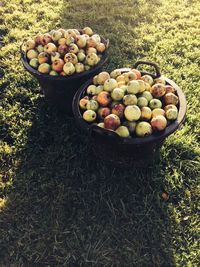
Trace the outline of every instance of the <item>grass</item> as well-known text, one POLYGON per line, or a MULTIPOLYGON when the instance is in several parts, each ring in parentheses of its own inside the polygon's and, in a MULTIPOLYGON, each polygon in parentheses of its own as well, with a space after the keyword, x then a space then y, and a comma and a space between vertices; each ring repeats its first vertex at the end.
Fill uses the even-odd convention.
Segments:
POLYGON ((199 187, 200 167, 199 160, 200 156, 199 139, 200 108, 199 99, 200 75, 199 71, 200 55, 198 35, 200 27, 200 3, 196 0, 149 1, 141 0, 117 2, 113 0, 92 1, 24 0, 0 1, 0 78, 0 238, 0 267, 35 266, 112 266, 163 267, 178 266, 197 267, 199 262, 199 248, 198 244, 199 222, 198 212, 199 206, 199 187), (132 168, 121 170, 106 167, 103 163, 95 161, 90 150, 90 143, 86 136, 80 133, 75 126, 73 121, 47 105, 38 87, 37 82, 24 70, 20 61, 19 46, 24 38, 38 32, 58 27, 81 27, 91 24, 95 30, 110 39, 109 61, 105 68, 110 70, 116 67, 129 66, 139 59, 145 59, 157 62, 160 66, 163 74, 172 79, 184 90, 188 103, 187 117, 183 126, 174 134, 168 137, 161 150, 161 160, 159 164, 148 169, 141 170, 132 168), (164 201, 161 196, 163 191, 169 192, 170 197, 168 201, 164 201))

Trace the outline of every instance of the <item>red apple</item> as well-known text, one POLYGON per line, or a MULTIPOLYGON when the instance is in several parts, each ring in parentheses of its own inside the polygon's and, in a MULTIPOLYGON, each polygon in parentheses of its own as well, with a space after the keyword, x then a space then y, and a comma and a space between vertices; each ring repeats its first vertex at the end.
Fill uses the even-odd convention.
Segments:
POLYGON ((58 54, 59 52, 62 56, 65 55, 68 51, 68 46, 66 45, 59 45, 58 48, 58 54))
POLYGON ((111 98, 110 94, 107 92, 103 91, 99 93, 97 97, 97 100, 100 105, 104 107, 108 106, 111 102, 112 99, 111 98))
POLYGON ((102 119, 103 119, 108 116, 111 112, 109 108, 107 107, 101 107, 100 109, 99 107, 98 114, 101 120, 102 119))
POLYGON ((54 61, 52 65, 52 69, 56 71, 57 72, 61 72, 63 69, 64 64, 65 64, 63 60, 62 59, 58 59, 54 61))
POLYGON ((166 91, 166 93, 175 93, 175 89, 170 85, 166 85, 165 87, 166 91))
POLYGON ((165 129, 167 125, 167 121, 165 117, 162 115, 157 115, 157 116, 152 118, 151 123, 152 129, 155 131, 161 131, 165 129))
POLYGON ((122 118, 124 114, 125 106, 122 104, 115 104, 113 108, 112 109, 112 114, 114 114, 118 116, 120 118, 122 118))
POLYGON ((165 95, 166 91, 165 85, 164 85, 160 83, 156 83, 158 84, 154 84, 151 89, 151 95, 152 93, 153 97, 158 98, 163 97, 161 96, 165 95))
POLYGON ((104 125, 106 129, 115 130, 120 126, 120 120, 118 116, 114 114, 112 114, 108 115, 107 117, 105 117, 104 121, 104 125))

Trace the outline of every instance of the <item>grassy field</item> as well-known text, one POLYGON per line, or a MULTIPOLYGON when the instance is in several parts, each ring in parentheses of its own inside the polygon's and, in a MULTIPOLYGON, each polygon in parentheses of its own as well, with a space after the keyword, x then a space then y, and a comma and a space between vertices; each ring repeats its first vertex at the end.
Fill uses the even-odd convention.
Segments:
POLYGON ((166 267, 174 266, 183 267, 197 267, 200 260, 198 241, 199 225, 198 211, 199 205, 200 149, 199 145, 200 103, 200 51, 199 47, 200 25, 200 4, 198 0, 159 0, 153 1, 147 0, 103 1, 69 0, 12 0, 8 1, 2 0, 0 4, 0 169, 0 267, 53 266, 51 267, 73 266, 166 267), (150 168, 141 170, 132 168, 121 170, 106 167, 100 162, 96 162, 91 154, 89 140, 76 129, 73 119, 68 118, 47 105, 35 80, 24 70, 20 60, 19 47, 23 38, 58 27, 83 27, 89 24, 98 32, 110 39, 109 61, 105 68, 109 70, 118 67, 131 65, 139 59, 153 60, 159 64, 163 74, 172 79, 184 90, 188 103, 187 119, 181 129, 167 139, 161 151, 161 162, 150 168), (170 196, 168 201, 162 200, 161 193, 166 190, 170 196))

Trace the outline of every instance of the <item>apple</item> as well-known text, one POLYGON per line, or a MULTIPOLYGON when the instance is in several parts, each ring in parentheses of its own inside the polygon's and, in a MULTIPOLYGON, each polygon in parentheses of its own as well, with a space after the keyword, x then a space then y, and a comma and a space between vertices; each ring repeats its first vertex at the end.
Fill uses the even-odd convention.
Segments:
POLYGON ((166 91, 166 89, 164 85, 160 83, 158 83, 154 84, 151 88, 151 95, 152 93, 153 97, 158 98, 163 97, 161 96, 165 95, 166 91))
POLYGON ((29 63, 31 67, 35 68, 36 70, 38 68, 39 64, 39 62, 37 58, 32 58, 29 63))
POLYGON ((79 62, 75 64, 75 67, 76 73, 80 73, 84 71, 84 64, 83 64, 79 62))
POLYGON ((26 51, 32 49, 34 49, 36 45, 36 43, 33 39, 29 39, 26 41, 25 48, 26 46, 26 51))
POLYGON ((178 99, 178 98, 175 94, 171 93, 166 93, 168 94, 164 95, 164 98, 163 96, 165 104, 168 105, 170 104, 177 105, 179 100, 178 99))
POLYGON ((103 122, 101 122, 96 125, 99 126, 101 128, 105 128, 105 126, 103 122))
POLYGON ((44 46, 44 52, 48 52, 46 53, 51 54, 52 52, 56 52, 57 50, 57 48, 55 44, 53 43, 48 43, 48 44, 44 46))
POLYGON ((116 80, 112 78, 107 79, 104 83, 104 90, 108 92, 112 92, 113 90, 113 89, 117 88, 118 85, 116 80))
POLYGON ((124 78, 126 83, 130 82, 132 80, 136 80, 137 78, 137 76, 134 72, 130 71, 124 74, 124 78))
POLYGON ((96 95, 96 86, 92 84, 88 86, 87 89, 87 94, 90 95, 96 95))
MULTIPOLYGON (((77 35, 75 31, 73 30, 75 29, 69 29, 65 31, 64 36, 66 39, 70 37, 74 37, 72 38, 76 39, 76 35, 77 35)), ((77 34, 80 35, 80 33, 77 34)))
POLYGON ((99 93, 97 97, 97 100, 100 105, 104 107, 109 105, 111 102, 111 98, 109 93, 104 91, 103 91, 99 93))
POLYGON ((114 131, 121 137, 122 137, 126 138, 130 136, 130 134, 128 128, 125 126, 120 126, 114 131))
POLYGON ((38 45, 36 48, 36 49, 39 53, 44 52, 44 46, 42 45, 38 45))
POLYGON ((126 106, 131 105, 136 105, 137 103, 137 97, 135 95, 131 94, 127 95, 126 94, 123 98, 123 102, 126 106))
POLYGON ((77 54, 79 51, 79 49, 77 45, 73 43, 68 46, 68 51, 71 53, 77 54))
POLYGON ((145 87, 145 91, 149 91, 150 93, 151 88, 150 84, 149 84, 145 82, 144 81, 145 87))
POLYGON ((103 85, 98 85, 96 88, 96 95, 100 94, 99 93, 103 91, 103 85))
POLYGON ((102 119, 103 119, 108 116, 111 112, 110 108, 106 107, 100 107, 98 110, 98 114, 101 120, 102 119))
POLYGON ((94 47, 94 49, 97 45, 97 43, 95 39, 96 38, 90 37, 87 39, 87 47, 94 47))
POLYGON ((139 120, 140 116, 141 116, 141 112, 138 106, 134 105, 130 105, 126 107, 124 112, 125 118, 129 121, 135 121, 139 120))
POLYGON ((98 102, 92 99, 88 101, 86 106, 87 110, 92 110, 96 111, 97 110, 99 106, 98 102))
POLYGON ((164 85, 166 84, 166 82, 164 78, 164 77, 161 76, 161 77, 155 79, 154 82, 155 83, 160 83, 164 85))
POLYGON ((130 94, 137 94, 138 93, 140 89, 140 84, 139 86, 138 80, 133 80, 129 82, 128 85, 127 92, 130 94))
POLYGON ((86 40, 85 36, 81 35, 78 35, 76 38, 76 43, 79 48, 84 48, 85 47, 87 43, 87 38, 86 40))
POLYGON ((172 108, 170 110, 169 108, 166 112, 166 118, 169 120, 176 120, 178 116, 178 111, 176 109, 172 108))
POLYGON ((118 82, 118 87, 120 88, 126 85, 125 81, 122 81, 118 82))
POLYGON ((60 75, 57 73, 59 72, 53 71, 55 70, 51 70, 49 73, 49 75, 56 76, 60 75))
POLYGON ((27 54, 26 54, 28 59, 31 59, 39 57, 38 56, 38 52, 36 50, 32 49, 31 49, 29 50, 28 50, 27 54))
POLYGON ((63 37, 63 35, 61 31, 57 30, 53 32, 51 36, 53 41, 56 42, 63 37))
POLYGON ((51 68, 49 64, 47 63, 42 63, 40 66, 39 64, 38 71, 44 74, 48 74, 50 72, 51 68))
MULTIPOLYGON (((123 99, 124 95, 124 91, 123 90, 119 88, 115 88, 111 93, 111 95, 112 99, 118 101, 123 99)), ((105 91, 105 88, 104 89, 105 91)))
POLYGON ((61 74, 59 75, 63 76, 67 76, 67 74, 63 71, 59 73, 61 74))
MULTIPOLYGON (((40 33, 36 35, 34 39, 35 43, 39 45, 41 45, 41 42, 43 35, 40 33)), ((33 48, 34 48, 34 47, 33 46, 33 48)))
POLYGON ((60 53, 61 56, 64 56, 69 50, 68 51, 68 46, 66 45, 59 45, 57 49, 58 53, 60 53))
POLYGON ((93 66, 97 64, 99 60, 97 54, 95 53, 91 53, 87 55, 86 58, 86 62, 89 66, 93 66))
POLYGON ((138 70, 136 69, 132 69, 130 70, 136 74, 136 79, 141 79, 141 72, 138 70))
POLYGON ((75 65, 77 62, 78 64, 78 59, 76 55, 73 53, 67 53, 66 55, 65 53, 64 60, 66 62, 70 62, 75 65))
POLYGON ((150 99, 149 106, 151 109, 160 108, 162 107, 162 102, 158 99, 154 99, 154 97, 151 101, 150 99))
POLYGON ((41 44, 44 45, 45 45, 51 42, 52 40, 52 38, 50 34, 49 33, 45 33, 41 38, 41 44))
POLYGON ((106 49, 106 47, 104 43, 97 43, 96 48, 99 53, 103 53, 106 49))
POLYGON ((65 63, 61 58, 58 59, 53 61, 52 65, 52 69, 57 72, 61 72, 63 69, 63 67, 65 63))
POLYGON ((148 91, 144 91, 141 95, 141 97, 142 97, 146 98, 148 102, 151 102, 149 101, 153 99, 153 98, 152 94, 148 91))
POLYGON ((101 43, 101 38, 99 34, 93 34, 92 37, 93 38, 96 40, 97 44, 101 43))
POLYGON ((97 75, 96 74, 93 78, 93 83, 94 85, 98 85, 97 79, 97 75))
POLYGON ((83 32, 89 36, 92 36, 93 34, 93 30, 89 27, 84 27, 83 30, 83 32))
POLYGON ((38 56, 38 58, 39 64, 46 63, 49 61, 49 57, 48 53, 44 52, 41 52, 38 56))
POLYGON ((150 75, 146 74, 147 75, 143 75, 141 78, 143 81, 147 83, 151 86, 153 85, 154 81, 152 77, 150 75))
POLYGON ((79 61, 82 62, 85 60, 86 56, 84 52, 78 52, 77 56, 79 61))
POLYGON ((170 85, 166 85, 165 88, 166 89, 166 93, 175 93, 176 92, 174 88, 175 87, 173 87, 170 85))
POLYGON ((51 60, 52 62, 60 58, 60 54, 57 52, 52 52, 51 55, 51 60))
POLYGON ((86 53, 87 55, 93 53, 97 54, 97 50, 95 48, 91 47, 89 47, 86 51, 86 53))
POLYGON ((124 82, 125 84, 125 76, 122 74, 118 76, 117 75, 116 80, 118 82, 124 82))
POLYGON ((75 32, 76 35, 80 35, 81 34, 79 30, 75 29, 71 29, 75 32))
POLYGON ((139 93, 140 93, 144 92, 146 88, 145 87, 145 82, 142 80, 137 80, 137 81, 139 85, 139 93))
POLYGON ((72 75, 75 71, 75 67, 74 66, 71 62, 66 62, 68 63, 65 63, 63 67, 63 71, 68 75, 72 75))
POLYGON ((97 95, 93 95, 91 99, 97 101, 97 95))
POLYGON ((161 115, 157 115, 157 116, 152 118, 151 123, 151 124, 153 131, 161 131, 165 129, 167 125, 167 121, 165 117, 161 115))
POLYGON ((91 110, 86 110, 83 114, 83 119, 88 122, 92 122, 95 121, 96 117, 96 115, 95 111, 91 110))
POLYGON ((143 121, 138 123, 137 123, 136 127, 135 132, 138 137, 142 137, 147 136, 151 134, 152 134, 152 127, 150 123, 143 121))
POLYGON ((148 105, 148 100, 144 97, 139 97, 137 100, 137 104, 140 108, 143 107, 147 107, 148 105))
POLYGON ((159 115, 165 116, 165 110, 164 110, 160 108, 156 108, 152 110, 152 117, 157 117, 155 116, 159 115))
POLYGON ((79 101, 79 105, 81 108, 82 109, 86 110, 87 108, 86 107, 89 100, 89 98, 90 97, 86 96, 79 101))
POLYGON ((100 72, 97 76, 97 83, 103 85, 106 80, 111 78, 110 77, 110 76, 108 72, 104 71, 100 72))
POLYGON ((82 34, 82 37, 83 35, 86 39, 87 40, 88 40, 90 36, 86 34, 82 34))
POLYGON ((124 113, 125 107, 123 104, 119 103, 120 104, 115 104, 113 108, 112 109, 112 114, 115 114, 116 115, 120 118, 122 118, 124 113))
POLYGON ((104 125, 106 129, 115 130, 120 126, 120 119, 117 115, 113 114, 111 114, 107 116, 104 119, 104 125))
POLYGON ((136 126, 136 122, 132 121, 133 122, 127 121, 126 121, 122 124, 125 126, 129 129, 130 134, 133 134, 135 131, 136 126))
POLYGON ((117 69, 113 70, 110 74, 110 77, 115 79, 119 76, 121 75, 121 71, 117 69))
POLYGON ((62 39, 61 37, 58 41, 58 45, 65 45, 66 43, 66 39, 62 37, 62 39))
POLYGON ((120 87, 118 83, 119 88, 123 90, 125 95, 127 92, 127 90, 128 86, 126 85, 121 85, 120 87))
POLYGON ((65 44, 67 45, 74 44, 75 43, 75 39, 71 36, 68 37, 64 40, 66 40, 65 44))
POLYGON ((168 109, 172 109, 171 108, 176 110, 178 113, 178 110, 176 106, 172 104, 168 105, 164 107, 165 113, 168 109))
POLYGON ((150 108, 145 106, 146 107, 142 107, 141 110, 141 119, 143 120, 147 120, 147 121, 151 119, 152 115, 152 112, 150 108))

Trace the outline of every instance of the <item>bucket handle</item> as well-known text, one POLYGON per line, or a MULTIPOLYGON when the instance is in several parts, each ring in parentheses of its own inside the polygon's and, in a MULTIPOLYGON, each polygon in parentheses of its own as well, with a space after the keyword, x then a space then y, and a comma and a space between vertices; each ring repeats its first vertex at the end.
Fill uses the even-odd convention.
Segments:
MULTIPOLYGON (((156 78, 157 78, 161 76, 160 68, 156 63, 149 61, 138 61, 134 64, 134 68, 136 68, 140 65, 147 65, 151 66, 155 68, 155 74, 156 72, 155 77, 156 78)), ((144 72, 144 73, 152 76, 153 75, 148 72, 144 72)))

